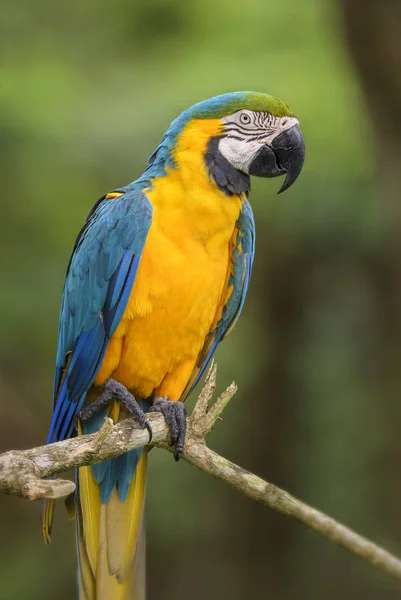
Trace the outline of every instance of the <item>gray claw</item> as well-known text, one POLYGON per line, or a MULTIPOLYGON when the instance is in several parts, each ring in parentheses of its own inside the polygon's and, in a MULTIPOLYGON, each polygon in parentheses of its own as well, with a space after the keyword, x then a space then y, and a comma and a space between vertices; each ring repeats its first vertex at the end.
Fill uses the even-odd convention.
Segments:
POLYGON ((115 399, 123 403, 132 416, 136 418, 143 429, 146 428, 149 434, 149 444, 152 439, 152 430, 144 412, 134 397, 125 386, 115 380, 110 378, 105 383, 102 387, 103 391, 101 395, 93 402, 81 410, 78 417, 83 421, 85 421, 92 417, 95 413, 107 406, 111 400, 115 399))
POLYGON ((170 436, 170 445, 175 447, 174 457, 177 462, 183 453, 186 433, 186 410, 184 404, 178 401, 171 401, 166 397, 156 397, 149 411, 150 412, 161 412, 164 416, 169 428, 170 436))

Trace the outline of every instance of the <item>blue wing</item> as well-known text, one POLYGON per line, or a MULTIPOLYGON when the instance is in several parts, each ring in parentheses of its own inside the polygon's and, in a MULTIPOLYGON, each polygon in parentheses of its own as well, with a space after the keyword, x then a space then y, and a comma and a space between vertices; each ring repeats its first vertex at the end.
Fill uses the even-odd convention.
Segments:
POLYGON ((232 258, 232 272, 228 280, 227 288, 233 288, 232 292, 223 308, 221 316, 213 330, 208 337, 198 359, 196 367, 181 399, 183 400, 189 395, 200 379, 212 357, 218 345, 230 332, 237 321, 243 307, 250 279, 255 249, 255 227, 252 210, 249 202, 245 200, 241 213, 236 225, 237 233, 236 237, 233 241, 232 258))
POLYGON ((120 188, 121 196, 111 198, 103 197, 93 207, 77 239, 67 272, 63 294, 60 318, 54 394, 54 410, 47 441, 51 443, 71 436, 75 419, 82 407, 87 392, 93 382, 100 367, 109 340, 113 334, 125 310, 134 282, 152 218, 152 206, 143 191, 120 188))

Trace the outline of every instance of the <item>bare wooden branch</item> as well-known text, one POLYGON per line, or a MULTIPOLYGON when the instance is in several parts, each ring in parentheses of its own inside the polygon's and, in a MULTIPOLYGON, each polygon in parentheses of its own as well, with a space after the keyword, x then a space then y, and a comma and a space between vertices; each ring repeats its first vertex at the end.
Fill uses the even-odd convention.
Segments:
MULTIPOLYGON (((202 390, 191 417, 187 419, 187 435, 183 458, 190 463, 252 498, 283 514, 294 518, 324 536, 332 542, 338 544, 367 561, 372 565, 401 581, 401 561, 393 555, 330 517, 297 499, 275 485, 265 481, 210 450, 206 445, 205 438, 237 390, 234 382, 211 406, 211 402, 216 383, 216 365, 212 364, 202 390)), ((59 498, 70 494, 76 488, 72 481, 46 478, 67 470, 113 458, 127 451, 146 445, 148 441, 148 432, 139 428, 136 420, 128 419, 114 425, 108 417, 102 428, 95 434, 82 436, 54 444, 23 451, 11 451, 0 455, 0 492, 25 497, 31 500, 42 498, 59 498)), ((148 417, 153 431, 152 445, 171 451, 168 429, 161 413, 150 413, 148 417)))
MULTIPOLYGON (((205 429, 203 437, 205 438, 211 430, 227 405, 229 401, 233 398, 236 393, 238 388, 235 382, 232 382, 226 390, 220 395, 216 401, 210 408, 207 414, 207 425, 205 429)), ((193 418, 191 422, 193 423, 193 418)))

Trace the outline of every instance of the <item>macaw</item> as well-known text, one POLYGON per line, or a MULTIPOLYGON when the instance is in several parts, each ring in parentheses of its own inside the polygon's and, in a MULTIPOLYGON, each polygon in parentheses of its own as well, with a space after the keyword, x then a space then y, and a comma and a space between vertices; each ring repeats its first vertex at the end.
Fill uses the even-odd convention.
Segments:
MULTIPOLYGON (((248 288, 254 254, 255 234, 253 215, 247 199, 250 189, 250 176, 271 177, 286 175, 280 193, 296 181, 304 162, 305 147, 298 121, 284 102, 270 95, 254 92, 235 92, 217 96, 193 105, 174 120, 150 158, 143 174, 134 182, 109 192, 95 203, 78 235, 66 273, 59 325, 52 418, 47 443, 99 430, 107 414, 116 422, 132 415, 152 433, 145 413, 159 410, 167 421, 177 460, 183 451, 185 436, 185 411, 183 403, 201 377, 219 343, 229 334, 240 314, 248 288)), ((80 600, 143 600, 145 596, 145 538, 144 513, 147 449, 138 449, 109 461, 78 469, 75 502, 78 561, 78 592, 80 600)), ((42 531, 46 541, 50 541, 54 503, 49 500, 42 511, 42 531)))

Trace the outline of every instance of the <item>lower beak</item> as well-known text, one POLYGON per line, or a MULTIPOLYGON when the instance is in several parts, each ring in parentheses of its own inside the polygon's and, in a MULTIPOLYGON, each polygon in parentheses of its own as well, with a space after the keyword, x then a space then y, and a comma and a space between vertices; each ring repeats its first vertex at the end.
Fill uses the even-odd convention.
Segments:
POLYGON ((278 193, 285 191, 296 181, 302 169, 305 157, 305 146, 302 133, 297 123, 289 129, 279 134, 272 142, 269 146, 263 146, 256 155, 250 165, 249 174, 262 177, 275 177, 285 174, 286 176, 283 184, 278 193))

